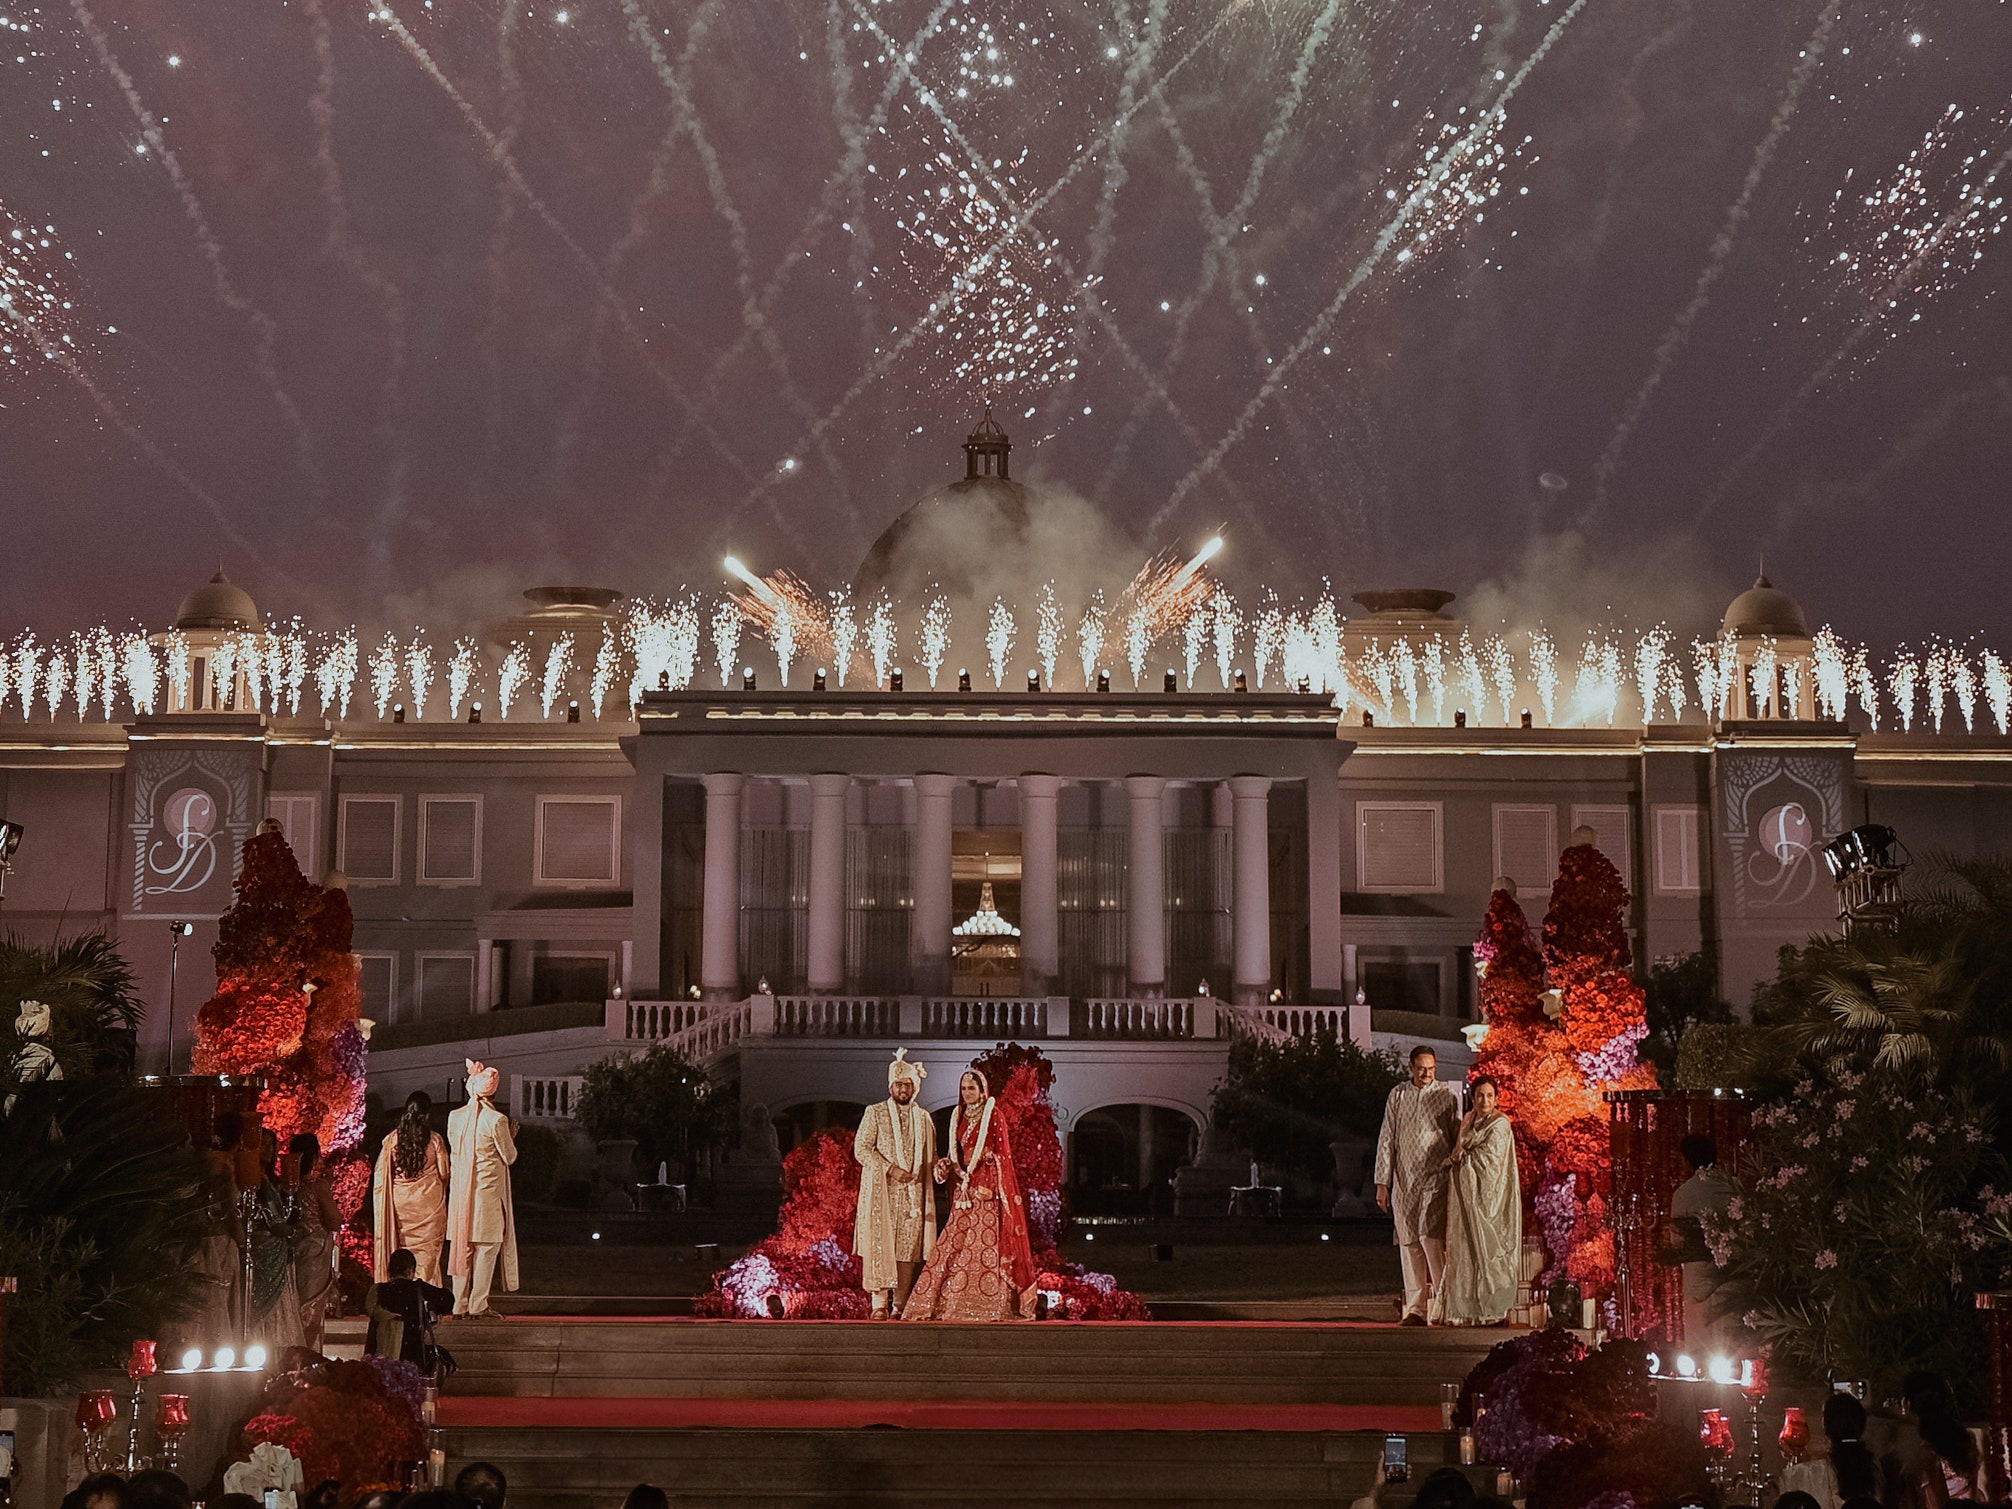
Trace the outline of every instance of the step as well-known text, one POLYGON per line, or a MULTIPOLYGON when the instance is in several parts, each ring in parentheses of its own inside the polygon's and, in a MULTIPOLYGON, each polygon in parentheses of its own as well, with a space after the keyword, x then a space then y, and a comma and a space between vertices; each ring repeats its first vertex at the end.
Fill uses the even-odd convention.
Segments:
MULTIPOLYGON (((941 1504, 945 1499, 986 1504, 1271 1506, 1297 1503, 1344 1504, 1367 1491, 1382 1444, 1382 1434, 1276 1431, 776 1430, 772 1429, 576 1430, 449 1428, 450 1462, 491 1461, 506 1472, 512 1509, 614 1509, 633 1484, 652 1481, 679 1503, 729 1504, 739 1509, 838 1504, 941 1504)), ((1437 1432, 1408 1437, 1415 1482, 1447 1460, 1451 1441, 1437 1432)), ((1383 1503, 1397 1509, 1407 1497, 1393 1490, 1383 1503)))
POLYGON ((1172 1322, 974 1326, 830 1322, 717 1322, 672 1318, 615 1320, 520 1317, 456 1321, 441 1332, 459 1367, 448 1388, 454 1396, 647 1396, 720 1399, 872 1399, 889 1395, 938 1399, 1365 1404, 1436 1406, 1442 1383, 1458 1382, 1510 1330, 1424 1330, 1350 1323, 1172 1322))

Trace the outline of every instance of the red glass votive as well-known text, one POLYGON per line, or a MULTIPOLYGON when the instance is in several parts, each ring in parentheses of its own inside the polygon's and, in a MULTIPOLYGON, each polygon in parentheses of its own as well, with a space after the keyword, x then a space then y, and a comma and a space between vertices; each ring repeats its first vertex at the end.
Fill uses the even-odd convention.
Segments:
POLYGON ((132 1350, 126 1369, 129 1377, 135 1381, 153 1376, 158 1372, 157 1343, 152 1340, 134 1340, 132 1350))

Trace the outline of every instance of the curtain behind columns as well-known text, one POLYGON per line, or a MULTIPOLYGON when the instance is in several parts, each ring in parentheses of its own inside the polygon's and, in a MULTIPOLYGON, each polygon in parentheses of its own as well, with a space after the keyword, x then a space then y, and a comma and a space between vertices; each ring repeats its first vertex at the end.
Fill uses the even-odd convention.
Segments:
POLYGON ((1167 993, 1171 996, 1192 996, 1201 980, 1207 979, 1214 994, 1228 996, 1232 972, 1232 830, 1208 825, 1167 828, 1164 835, 1167 936, 1167 993))
POLYGON ((910 989, 912 964, 910 946, 914 901, 912 873, 912 831, 906 824, 848 824, 845 860, 845 987, 848 993, 872 995, 902 994, 910 989))
POLYGON ((810 835, 807 828, 779 826, 752 826, 743 828, 740 865, 740 936, 743 981, 750 992, 764 976, 775 993, 802 993, 807 987, 807 921, 810 835))
POLYGON ((1073 998, 1122 997, 1127 990, 1127 829, 1123 827, 1060 828, 1057 838, 1059 989, 1073 998))

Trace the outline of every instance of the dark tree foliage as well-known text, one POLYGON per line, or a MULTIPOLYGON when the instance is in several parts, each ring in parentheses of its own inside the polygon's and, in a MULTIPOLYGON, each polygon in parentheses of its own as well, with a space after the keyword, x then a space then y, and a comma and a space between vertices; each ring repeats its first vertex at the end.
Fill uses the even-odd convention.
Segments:
POLYGON ((667 1162, 673 1171, 689 1178, 700 1152, 725 1144, 738 1123, 737 1097, 732 1088, 713 1084, 701 1069, 670 1048, 659 1045, 634 1058, 618 1053, 588 1067, 576 1106, 577 1122, 594 1141, 634 1139, 643 1162, 651 1168, 667 1162))
POLYGON ((1641 1057, 1655 1064, 1663 1083, 1675 1083, 1680 1038, 1693 1026, 1730 1024, 1735 1020, 1731 1005, 1719 994, 1717 950, 1708 949, 1657 958, 1650 966, 1645 986, 1649 1035, 1640 1048, 1641 1057))
POLYGON ((1319 1185, 1332 1177, 1333 1158, 1328 1145, 1337 1140, 1375 1135, 1389 1091, 1406 1076, 1394 1051, 1366 1051, 1324 1025, 1311 1036, 1297 1036, 1278 1046, 1242 1037, 1231 1046, 1225 1078, 1212 1091, 1211 1118, 1233 1144, 1267 1165, 1292 1171, 1319 1185))
POLYGON ((51 1008, 50 1031, 42 1041, 53 1051, 66 1076, 73 1078, 100 1073, 131 1072, 134 1035, 143 1013, 130 967, 104 933, 92 932, 42 947, 10 935, 0 946, 0 1064, 12 1064, 21 1046, 15 1026, 21 1002, 38 1000, 51 1008))

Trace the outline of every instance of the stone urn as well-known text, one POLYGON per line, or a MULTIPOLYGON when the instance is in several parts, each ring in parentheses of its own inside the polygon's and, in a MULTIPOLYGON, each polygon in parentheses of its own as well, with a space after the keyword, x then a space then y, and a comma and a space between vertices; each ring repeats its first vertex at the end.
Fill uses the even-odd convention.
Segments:
POLYGON ((625 1211, 634 1209, 635 1161, 638 1144, 636 1140, 623 1138, 596 1142, 596 1209, 613 1212, 625 1211))
POLYGON ((1371 1191, 1368 1197, 1364 1192, 1373 1173, 1373 1147, 1367 1140, 1351 1139, 1332 1142, 1328 1145, 1334 1161, 1336 1197, 1330 1214, 1337 1219, 1367 1217, 1376 1213, 1371 1191))

